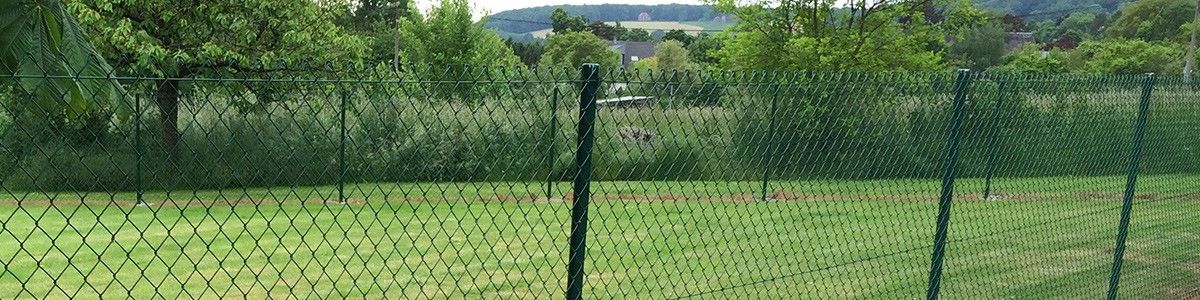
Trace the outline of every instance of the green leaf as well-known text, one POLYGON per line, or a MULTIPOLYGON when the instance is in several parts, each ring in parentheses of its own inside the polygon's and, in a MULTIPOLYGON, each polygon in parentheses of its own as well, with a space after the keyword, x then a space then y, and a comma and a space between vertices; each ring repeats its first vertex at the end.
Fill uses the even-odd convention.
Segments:
POLYGON ((63 38, 62 27, 54 13, 47 8, 43 7, 41 10, 42 20, 46 29, 46 33, 49 38, 49 44, 51 49, 57 52, 61 50, 63 43, 63 38))

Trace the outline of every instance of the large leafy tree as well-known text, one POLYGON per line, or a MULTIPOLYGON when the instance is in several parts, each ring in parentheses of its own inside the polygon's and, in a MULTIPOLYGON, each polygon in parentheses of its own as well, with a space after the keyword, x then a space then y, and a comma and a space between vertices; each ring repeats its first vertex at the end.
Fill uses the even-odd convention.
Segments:
POLYGON ((398 69, 400 41, 397 29, 401 21, 408 16, 410 0, 347 0, 344 16, 338 19, 338 24, 353 30, 360 35, 370 37, 372 41, 370 55, 368 59, 373 62, 392 61, 394 69, 398 69))
POLYGON ((69 0, 68 7, 79 19, 91 41, 118 70, 130 74, 160 77, 154 87, 155 102, 160 113, 162 146, 171 158, 176 151, 179 138, 178 115, 181 91, 181 79, 217 72, 271 73, 285 69, 262 66, 294 63, 306 59, 359 61, 366 55, 368 47, 364 39, 344 31, 335 24, 325 8, 310 0, 69 0))
POLYGON ((569 33, 553 34, 548 37, 545 52, 542 56, 540 66, 563 67, 577 67, 585 63, 598 63, 604 68, 610 68, 620 66, 620 54, 609 49, 605 41, 588 32, 567 32, 569 33))
POLYGON ((655 48, 655 57, 659 69, 666 70, 683 70, 696 68, 696 65, 690 61, 690 55, 688 51, 681 42, 674 40, 669 40, 659 43, 655 48))
POLYGON ((925 9, 931 0, 893 0, 840 2, 833 0, 761 0, 749 2, 725 0, 715 1, 719 9, 735 15, 741 21, 731 28, 737 34, 725 35, 725 45, 718 53, 724 65, 730 68, 743 68, 855 70, 922 70, 942 67, 939 50, 944 36, 925 21, 925 9))
POLYGON ((968 28, 956 35, 955 41, 948 50, 947 56, 961 67, 976 70, 983 70, 1001 63, 1005 54, 1007 33, 999 22, 982 26, 968 28))
POLYGON ((483 27, 484 21, 474 22, 469 3, 465 0, 442 0, 439 5, 432 7, 426 15, 422 15, 415 7, 410 6, 410 18, 401 23, 400 30, 402 60, 411 65, 422 65, 429 64, 437 66, 467 65, 491 65, 508 67, 520 65, 521 60, 497 33, 483 27))
POLYGON ((560 7, 556 9, 551 13, 550 17, 552 25, 552 32, 557 33, 578 32, 587 30, 588 26, 588 20, 581 16, 572 16, 560 7))
POLYGON ((1121 11, 1120 16, 1109 25, 1106 33, 1107 37, 1134 39, 1141 39, 1147 41, 1159 41, 1174 38, 1179 32, 1180 26, 1191 21, 1196 2, 1191 0, 1139 0, 1128 4, 1121 11))

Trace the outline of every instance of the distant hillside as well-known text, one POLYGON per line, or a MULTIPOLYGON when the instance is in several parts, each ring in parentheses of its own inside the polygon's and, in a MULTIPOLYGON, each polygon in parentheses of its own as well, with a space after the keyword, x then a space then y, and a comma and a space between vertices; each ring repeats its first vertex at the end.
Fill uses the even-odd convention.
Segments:
MULTIPOLYGON (((649 14, 652 21, 667 21, 682 22, 709 21, 723 15, 714 11, 711 6, 701 5, 668 4, 662 5, 638 5, 604 4, 602 5, 572 5, 560 6, 567 12, 574 15, 581 15, 592 21, 636 21, 642 12, 649 14)), ((506 11, 493 14, 490 18, 486 26, 501 32, 520 34, 546 29, 549 25, 522 21, 527 21, 546 23, 550 22, 549 16, 557 6, 544 6, 506 11), (508 21, 509 20, 523 20, 521 21, 508 21)))
POLYGON ((1111 13, 1117 11, 1121 5, 1133 0, 971 0, 985 10, 1021 15, 1029 15, 1026 20, 1038 20, 1058 18, 1071 12, 1090 12, 1095 13, 1102 12, 1111 13))

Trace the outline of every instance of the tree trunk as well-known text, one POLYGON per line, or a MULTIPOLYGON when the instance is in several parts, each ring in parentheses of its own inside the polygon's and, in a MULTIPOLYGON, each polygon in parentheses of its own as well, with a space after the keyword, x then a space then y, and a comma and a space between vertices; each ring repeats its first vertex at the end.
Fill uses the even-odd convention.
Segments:
POLYGON ((391 30, 395 31, 393 34, 393 57, 392 59, 393 71, 398 72, 400 69, 400 61, 399 63, 400 55, 400 38, 399 34, 398 29, 392 28, 391 30))
POLYGON ((179 101, 178 84, 178 80, 159 80, 157 90, 156 101, 160 114, 161 136, 161 144, 166 158, 164 172, 166 176, 164 179, 170 179, 174 173, 175 165, 177 161, 177 147, 180 136, 178 130, 178 105, 179 101))

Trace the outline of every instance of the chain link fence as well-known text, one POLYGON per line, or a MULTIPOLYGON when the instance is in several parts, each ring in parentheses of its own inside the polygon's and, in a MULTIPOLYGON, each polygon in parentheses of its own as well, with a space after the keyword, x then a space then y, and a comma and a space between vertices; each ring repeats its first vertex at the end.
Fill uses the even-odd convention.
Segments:
POLYGON ((275 68, 268 72, 215 72, 187 78, 25 76, 11 79, 0 98, 0 259, 0 298, 136 297, 141 298, 305 297, 486 298, 1043 298, 1192 298, 1200 295, 1200 107, 1196 84, 1177 77, 955 73, 897 73, 713 71, 628 71, 588 65, 580 69, 505 69, 474 67, 342 68, 275 68), (78 111, 74 96, 44 94, 62 80, 91 81, 85 88, 119 83, 123 108, 100 105, 78 111))

